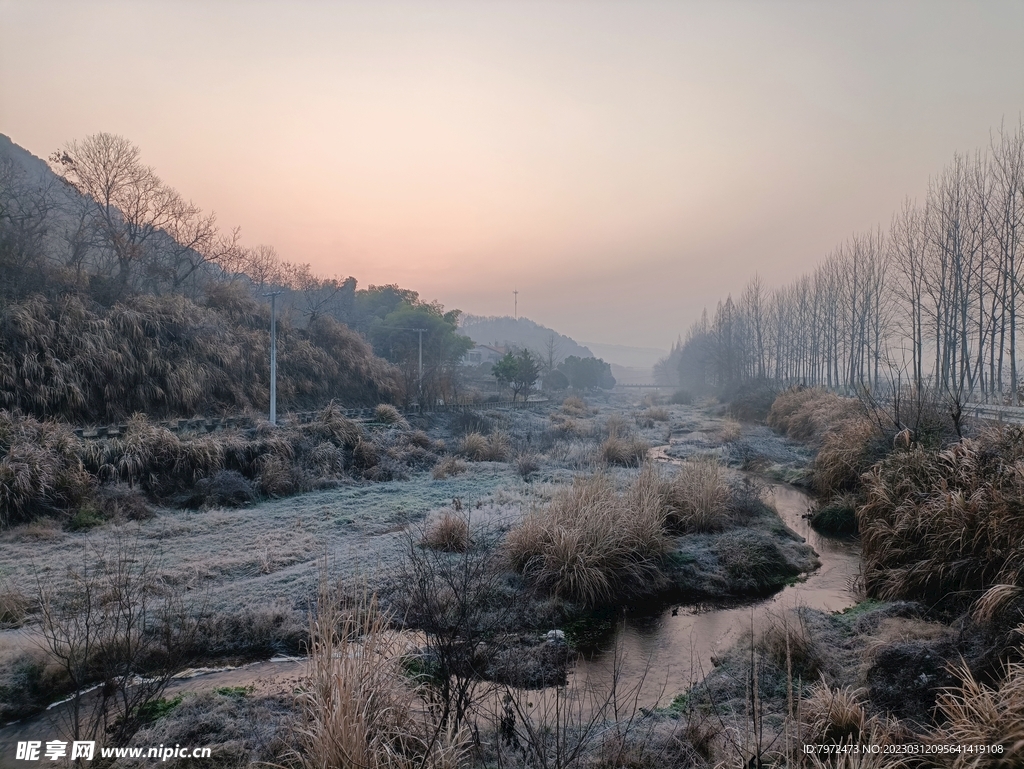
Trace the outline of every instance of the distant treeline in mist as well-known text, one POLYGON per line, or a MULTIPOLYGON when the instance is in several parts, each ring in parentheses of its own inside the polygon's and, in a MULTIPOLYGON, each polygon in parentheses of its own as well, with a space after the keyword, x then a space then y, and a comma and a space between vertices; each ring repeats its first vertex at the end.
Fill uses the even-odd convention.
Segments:
POLYGON ((351 405, 409 401, 419 392, 419 332, 422 328, 424 397, 452 397, 459 384, 454 367, 472 342, 456 332, 460 312, 422 301, 416 292, 393 285, 358 288, 354 277, 318 277, 307 264, 284 261, 268 246, 245 247, 237 230, 221 231, 214 216, 182 197, 142 162, 139 149, 121 136, 97 134, 66 145, 45 163, 0 136, 0 383, 0 409, 15 409, 39 417, 83 421, 120 418, 137 411, 158 415, 181 415, 266 407, 268 401, 270 308, 268 294, 278 293, 279 397, 281 408, 314 407, 334 398, 351 405))
POLYGON ((712 316, 706 312, 655 369, 660 381, 694 388, 734 386, 752 380, 819 385, 849 391, 885 392, 908 386, 935 390, 957 402, 978 398, 1019 400, 1018 329, 1021 314, 1024 225, 1024 125, 995 132, 987 149, 956 156, 931 182, 924 202, 906 201, 887 228, 855 235, 835 248, 813 272, 780 289, 769 290, 760 276, 753 277, 739 297, 721 300, 712 316))

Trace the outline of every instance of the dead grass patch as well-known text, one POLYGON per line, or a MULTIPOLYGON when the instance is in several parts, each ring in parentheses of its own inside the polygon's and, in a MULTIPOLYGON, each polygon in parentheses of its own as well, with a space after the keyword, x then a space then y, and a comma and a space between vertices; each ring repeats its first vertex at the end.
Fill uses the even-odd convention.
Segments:
POLYGON ((568 416, 581 417, 589 416, 589 409, 583 399, 578 396, 569 396, 562 402, 561 411, 568 416))
POLYGON ((683 533, 707 532, 724 529, 729 520, 730 490, 724 478, 721 465, 715 457, 703 456, 685 461, 668 484, 666 490, 667 523, 671 530, 683 533))
POLYGON ((888 599, 905 597, 922 599, 933 605, 963 591, 984 591, 1000 584, 1017 585, 1024 570, 1024 522, 1020 502, 1024 494, 1024 427, 989 431, 938 452, 919 448, 893 454, 875 466, 866 477, 866 502, 857 512, 863 550, 865 587, 869 595, 888 599))
MULTIPOLYGON (((960 682, 957 686, 945 689, 937 699, 938 712, 943 716, 944 724, 929 735, 931 744, 962 744, 1003 746, 1003 753, 987 756, 991 761, 984 766, 1017 766, 1020 756, 1024 754, 1024 663, 1017 662, 1005 664, 1001 680, 991 687, 977 681, 966 664, 962 661, 952 669, 960 682)), ((948 765, 957 768, 979 765, 978 754, 951 754, 948 765)))
POLYGON ((19 590, 0 580, 0 628, 17 628, 24 624, 28 615, 31 604, 29 597, 19 590))
POLYGON ((461 440, 460 453, 471 461, 505 461, 511 449, 511 442, 508 434, 496 431, 489 436, 485 436, 478 433, 469 433, 461 440))
POLYGON ((432 471, 432 478, 436 480, 443 480, 449 477, 463 473, 467 471, 467 467, 465 463, 456 457, 452 456, 447 456, 436 464, 432 471))
POLYGON ((369 769, 454 769, 461 763, 467 742, 465 734, 447 728, 437 720, 440 715, 423 700, 420 690, 403 675, 402 658, 409 650, 403 638, 390 630, 390 617, 380 609, 375 596, 363 596, 354 602, 345 600, 322 579, 316 615, 310 624, 308 673, 298 700, 300 719, 293 738, 297 747, 292 756, 297 765, 311 769, 329 766, 369 769))
POLYGON ((631 592, 641 591, 656 579, 667 542, 663 527, 662 499, 659 479, 653 471, 641 474, 630 489, 623 493, 617 492, 609 477, 598 475, 576 479, 571 487, 559 492, 546 507, 529 513, 521 524, 509 533, 504 546, 514 568, 523 573, 540 589, 589 605, 597 604, 631 592))
POLYGON ((421 544, 432 549, 441 551, 462 553, 467 551, 471 544, 469 523, 466 519, 450 512, 446 512, 426 529, 422 538, 421 544))
POLYGON ((628 467, 637 467, 641 465, 646 457, 650 447, 647 443, 635 436, 623 437, 612 435, 601 444, 599 451, 600 458, 607 464, 628 467))

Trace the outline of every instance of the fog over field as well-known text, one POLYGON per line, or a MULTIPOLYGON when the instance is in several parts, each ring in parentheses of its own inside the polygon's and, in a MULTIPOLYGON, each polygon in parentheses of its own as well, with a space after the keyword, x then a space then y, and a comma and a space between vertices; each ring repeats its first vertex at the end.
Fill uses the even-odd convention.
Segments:
POLYGON ((1021 2, 531 2, 427 2, 0 0, 0 766, 340 769, 904 769, 1024 767, 1024 44, 1021 2))

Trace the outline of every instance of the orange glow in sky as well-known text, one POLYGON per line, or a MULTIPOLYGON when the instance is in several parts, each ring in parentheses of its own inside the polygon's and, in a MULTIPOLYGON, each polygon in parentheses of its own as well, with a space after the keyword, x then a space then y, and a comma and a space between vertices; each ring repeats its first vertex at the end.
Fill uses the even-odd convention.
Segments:
POLYGON ((70 140, 104 130, 131 138, 164 179, 204 208, 215 210, 223 227, 241 226, 246 244, 272 244, 286 260, 311 263, 319 273, 355 276, 361 284, 395 282, 474 314, 511 314, 514 288, 519 288, 519 313, 581 340, 666 348, 709 305, 760 272, 768 285, 781 285, 811 267, 849 234, 887 222, 905 195, 918 196, 955 151, 981 149, 1002 119, 1015 123, 1024 109, 1024 4, 1013 3, 467 2, 354 3, 238 2, 62 3, 0 0, 0 131, 42 158, 70 140))

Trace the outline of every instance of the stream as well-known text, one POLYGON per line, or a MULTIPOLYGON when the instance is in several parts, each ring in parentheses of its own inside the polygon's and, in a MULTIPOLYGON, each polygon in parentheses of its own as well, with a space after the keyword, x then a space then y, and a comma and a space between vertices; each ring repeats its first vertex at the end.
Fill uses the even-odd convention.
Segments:
MULTIPOLYGON (((813 547, 822 565, 810 575, 767 598, 744 604, 725 606, 718 604, 668 606, 658 614, 627 617, 606 649, 588 657, 581 657, 570 675, 570 690, 605 690, 617 669, 617 689, 642 707, 667 706, 674 697, 705 677, 714 665, 715 657, 733 645, 743 634, 759 627, 766 618, 800 606, 826 611, 840 611, 857 603, 852 585, 859 572, 860 554, 857 542, 826 537, 812 529, 805 515, 814 507, 811 499, 797 488, 783 484, 771 484, 764 489, 764 500, 775 508, 783 522, 813 547)), ((170 683, 167 697, 181 692, 257 684, 257 689, 268 691, 295 688, 304 672, 305 661, 297 658, 281 658, 236 667, 187 671, 170 683)), ((45 714, 0 728, 0 769, 8 765, 17 739, 46 739, 55 733, 52 719, 61 712, 59 704, 45 714)), ((679 462, 666 455, 667 445, 652 449, 653 459, 664 462, 679 462)), ((33 641, 25 631, 7 631, 6 636, 24 636, 17 641, 27 645, 33 641)))
MULTIPOLYGON (((771 484, 764 489, 764 500, 775 508, 785 524, 804 539, 818 554, 821 566, 802 580, 767 598, 741 605, 723 606, 717 604, 669 606, 654 616, 628 617, 618 630, 610 649, 578 661, 574 674, 576 688, 608 686, 617 664, 618 668, 617 687, 644 707, 665 706, 676 696, 704 678, 713 667, 715 657, 728 649, 744 634, 757 629, 766 618, 800 606, 826 611, 842 611, 858 602, 851 585, 860 572, 860 545, 855 541, 831 538, 814 531, 805 515, 814 507, 813 501, 799 489, 783 484, 771 484)), ((667 445, 652 449, 651 456, 661 462, 679 462, 666 454, 667 445)))

